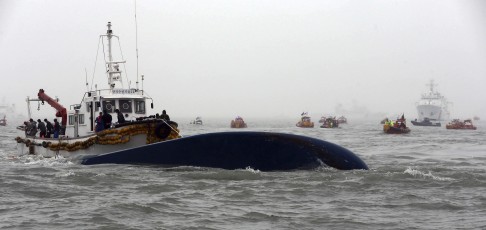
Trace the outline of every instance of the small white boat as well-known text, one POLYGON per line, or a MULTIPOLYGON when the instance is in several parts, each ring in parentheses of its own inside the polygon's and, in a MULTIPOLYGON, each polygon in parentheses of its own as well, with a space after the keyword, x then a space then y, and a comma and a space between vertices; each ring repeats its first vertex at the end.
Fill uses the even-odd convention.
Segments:
POLYGON ((195 120, 191 121, 190 124, 203 125, 203 122, 201 117, 196 117, 195 120))

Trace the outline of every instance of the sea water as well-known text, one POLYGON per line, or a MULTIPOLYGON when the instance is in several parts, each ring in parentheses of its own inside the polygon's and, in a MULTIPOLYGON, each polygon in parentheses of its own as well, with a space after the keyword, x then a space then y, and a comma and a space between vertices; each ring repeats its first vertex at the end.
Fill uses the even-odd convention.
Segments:
MULTIPOLYGON (((366 162, 370 170, 342 171, 325 167, 309 170, 262 172, 257 169, 247 168, 231 170, 182 166, 167 168, 156 166, 124 165, 81 165, 62 158, 44 158, 36 156, 19 156, 16 149, 20 147, 13 138, 22 134, 12 126, 0 127, 0 229, 486 229, 486 125, 477 122, 478 130, 447 130, 443 127, 421 127, 411 126, 412 132, 404 135, 385 135, 378 121, 352 121, 338 129, 311 128, 307 129, 295 127, 296 120, 247 120, 249 128, 244 130, 290 133, 318 138, 338 144, 352 151, 366 162)), ((204 125, 190 125, 188 120, 179 122, 182 136, 213 132, 236 131, 229 128, 229 120, 206 120, 204 125)))

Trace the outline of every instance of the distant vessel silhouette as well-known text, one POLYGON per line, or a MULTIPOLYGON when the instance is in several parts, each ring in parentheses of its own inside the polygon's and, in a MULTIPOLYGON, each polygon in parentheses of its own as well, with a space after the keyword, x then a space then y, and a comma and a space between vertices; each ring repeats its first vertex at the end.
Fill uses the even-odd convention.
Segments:
POLYGON ((431 121, 439 121, 448 120, 450 115, 448 108, 449 103, 444 96, 443 96, 437 91, 433 88, 437 85, 431 79, 429 84, 426 85, 430 87, 426 93, 422 94, 421 99, 417 102, 418 120, 423 121, 426 117, 431 121))

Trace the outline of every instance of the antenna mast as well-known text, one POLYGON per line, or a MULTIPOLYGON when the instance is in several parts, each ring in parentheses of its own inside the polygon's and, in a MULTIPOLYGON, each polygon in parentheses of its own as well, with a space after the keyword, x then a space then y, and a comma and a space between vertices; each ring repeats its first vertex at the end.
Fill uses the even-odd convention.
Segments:
POLYGON ((86 80, 87 93, 89 91, 88 82, 88 76, 86 66, 85 68, 85 82, 86 80))
POLYGON ((137 75, 136 87, 138 90, 139 76, 139 66, 138 49, 138 27, 136 11, 136 0, 134 0, 135 8, 134 17, 135 15, 135 20, 136 38, 136 77, 137 75))
POLYGON ((121 72, 119 68, 119 64, 121 63, 125 63, 125 61, 113 61, 112 48, 112 37, 114 37, 119 38, 115 35, 113 35, 113 32, 111 28, 111 22, 108 22, 107 27, 108 27, 107 34, 101 36, 106 36, 108 41, 108 61, 105 63, 107 64, 108 84, 110 85, 110 89, 114 89, 115 85, 115 81, 119 81, 123 88, 123 82, 121 79, 121 72))
POLYGON ((438 85, 436 84, 434 84, 434 80, 432 79, 430 79, 430 83, 426 85, 429 86, 429 89, 432 94, 434 91, 434 86, 438 85))
POLYGON ((108 22, 107 26, 108 28, 107 33, 108 47, 108 54, 109 70, 110 72, 113 71, 112 64, 113 64, 112 49, 111 41, 113 34, 112 36, 111 22, 108 22))

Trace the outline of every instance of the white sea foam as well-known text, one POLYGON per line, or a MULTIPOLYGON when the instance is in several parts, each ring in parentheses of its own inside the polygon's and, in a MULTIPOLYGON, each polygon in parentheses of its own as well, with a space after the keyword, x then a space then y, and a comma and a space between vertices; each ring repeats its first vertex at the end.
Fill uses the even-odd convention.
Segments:
POLYGON ((404 172, 404 174, 408 174, 413 176, 415 177, 430 178, 434 180, 441 181, 451 181, 455 180, 453 178, 445 177, 434 176, 429 170, 428 173, 425 173, 416 169, 414 169, 410 167, 408 167, 404 172))
POLYGON ((254 169, 249 166, 248 166, 244 169, 247 171, 255 174, 259 174, 261 171, 257 169, 257 170, 254 169))
POLYGON ((39 165, 43 166, 48 167, 63 165, 73 165, 74 163, 62 157, 50 158, 46 158, 41 156, 33 155, 22 155, 24 156, 19 156, 14 159, 19 160, 17 161, 26 165, 39 165))
POLYGON ((66 172, 61 172, 61 173, 56 176, 58 177, 65 177, 74 176, 75 174, 73 170, 69 170, 66 172))

